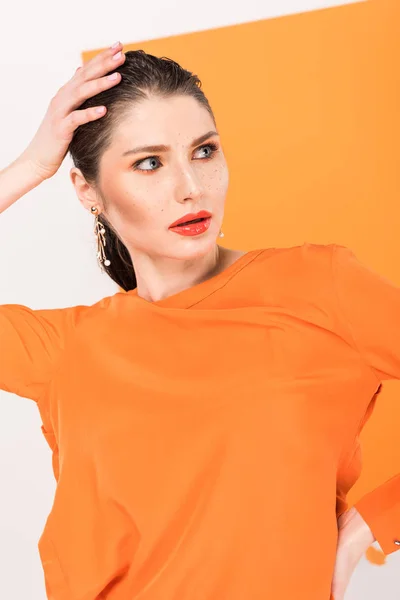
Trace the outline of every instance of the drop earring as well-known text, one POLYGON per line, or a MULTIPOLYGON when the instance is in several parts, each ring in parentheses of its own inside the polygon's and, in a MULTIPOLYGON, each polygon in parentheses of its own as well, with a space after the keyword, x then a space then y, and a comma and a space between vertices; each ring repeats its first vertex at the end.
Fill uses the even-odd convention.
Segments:
POLYGON ((103 265, 108 266, 111 264, 110 260, 106 258, 105 251, 106 242, 105 233, 106 233, 103 225, 99 219, 99 213, 97 207, 91 207, 91 213, 95 215, 95 222, 94 233, 96 237, 97 243, 97 258, 101 269, 104 273, 104 269, 103 265))
POLYGON ((222 232, 222 228, 219 233, 219 237, 222 238, 224 237, 224 233, 222 232))

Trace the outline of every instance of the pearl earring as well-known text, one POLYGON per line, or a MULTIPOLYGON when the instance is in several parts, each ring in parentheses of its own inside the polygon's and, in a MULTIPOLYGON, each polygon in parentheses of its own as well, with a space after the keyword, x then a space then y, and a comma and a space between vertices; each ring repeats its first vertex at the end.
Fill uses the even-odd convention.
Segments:
POLYGON ((224 237, 224 233, 223 233, 221 228, 219 235, 220 238, 223 238, 224 237))
POLYGON ((91 207, 91 213, 96 216, 95 222, 94 233, 96 237, 97 243, 97 258, 101 269, 104 271, 103 264, 106 266, 110 266, 111 262, 106 257, 104 249, 106 245, 105 230, 103 225, 99 219, 98 207, 91 207))

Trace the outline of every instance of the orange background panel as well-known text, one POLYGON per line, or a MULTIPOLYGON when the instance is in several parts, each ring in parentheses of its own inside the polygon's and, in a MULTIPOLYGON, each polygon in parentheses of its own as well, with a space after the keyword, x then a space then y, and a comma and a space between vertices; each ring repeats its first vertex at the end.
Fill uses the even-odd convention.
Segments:
MULTIPOLYGON (((400 39, 399 33, 400 5, 396 0, 381 0, 365 2, 132 44, 123 41, 125 50, 143 49, 152 54, 172 58, 199 76, 215 113, 230 171, 230 183, 223 227, 226 246, 243 250, 262 247, 295 245, 307 241, 319 243, 339 243, 351 247, 359 259, 400 285, 400 210, 399 206, 400 170, 399 166, 400 112, 399 73, 400 39)), ((372 418, 367 424, 362 435, 364 462, 363 474, 349 495, 350 503, 400 470, 400 383, 386 381, 372 418)), ((103 49, 82 53, 84 62, 103 49)))

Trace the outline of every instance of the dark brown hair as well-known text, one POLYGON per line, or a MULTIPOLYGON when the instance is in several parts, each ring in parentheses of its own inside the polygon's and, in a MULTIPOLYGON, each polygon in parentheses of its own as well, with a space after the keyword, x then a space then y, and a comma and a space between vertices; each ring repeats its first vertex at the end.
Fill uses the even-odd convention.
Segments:
MULTIPOLYGON (((95 106, 104 105, 107 109, 106 115, 96 120, 89 122, 77 128, 68 149, 75 167, 80 169, 87 183, 96 187, 99 179, 99 167, 101 156, 109 146, 114 128, 121 122, 133 103, 146 99, 153 95, 165 98, 175 95, 187 95, 193 97, 208 110, 215 124, 215 117, 208 101, 201 88, 202 84, 198 76, 183 68, 176 62, 166 57, 157 57, 140 50, 126 52, 125 62, 114 71, 121 73, 122 78, 120 82, 111 88, 87 99, 78 109, 84 109, 95 106)), ((102 214, 98 217, 105 229, 106 255, 111 262, 109 266, 103 266, 108 275, 122 288, 127 291, 136 288, 137 284, 134 268, 129 252, 106 217, 102 214)))

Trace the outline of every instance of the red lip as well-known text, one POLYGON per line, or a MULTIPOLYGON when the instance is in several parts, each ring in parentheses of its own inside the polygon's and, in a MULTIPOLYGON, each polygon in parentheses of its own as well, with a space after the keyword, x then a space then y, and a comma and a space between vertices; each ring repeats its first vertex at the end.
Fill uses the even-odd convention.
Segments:
POLYGON ((183 223, 194 220, 195 219, 203 218, 207 218, 212 216, 211 213, 205 210, 203 210, 195 214, 194 213, 190 213, 186 215, 178 220, 172 223, 169 227, 171 228, 183 223))

